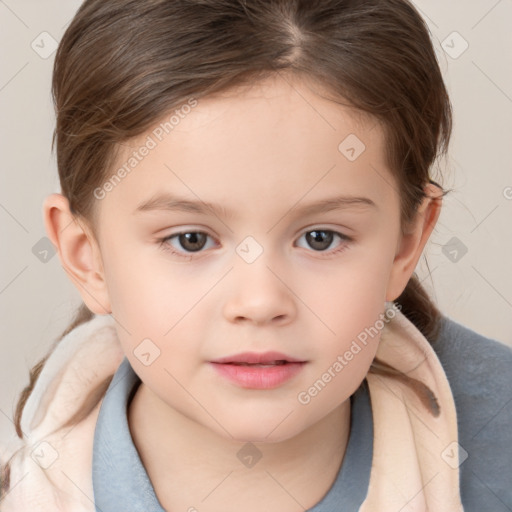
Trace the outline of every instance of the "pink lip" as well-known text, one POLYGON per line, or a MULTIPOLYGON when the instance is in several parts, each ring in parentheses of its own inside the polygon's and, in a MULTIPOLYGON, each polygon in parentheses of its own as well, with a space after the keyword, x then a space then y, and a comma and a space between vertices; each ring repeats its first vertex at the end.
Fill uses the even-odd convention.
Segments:
POLYGON ((264 353, 246 352, 237 354, 212 361, 212 363, 234 363, 265 364, 276 361, 299 362, 305 362, 300 360, 279 352, 273 351, 269 351, 264 353))
POLYGON ((212 365, 219 374, 243 388, 254 389, 271 389, 279 386, 299 373, 306 361, 301 361, 281 353, 277 352, 266 352, 264 353, 243 353, 219 359, 211 362, 212 365), (265 364, 271 364, 277 362, 281 362, 281 364, 275 364, 271 366, 246 366, 239 363, 244 363, 252 365, 265 364))

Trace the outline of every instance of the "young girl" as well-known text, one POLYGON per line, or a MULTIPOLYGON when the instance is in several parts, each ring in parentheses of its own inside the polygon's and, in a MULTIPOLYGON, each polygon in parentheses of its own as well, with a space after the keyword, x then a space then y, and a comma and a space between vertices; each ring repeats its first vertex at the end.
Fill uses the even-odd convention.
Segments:
POLYGON ((197 512, 458 511, 512 511, 511 349, 460 326, 438 312, 413 272, 439 216, 444 191, 429 175, 435 160, 447 150, 451 129, 451 108, 427 28, 408 0, 108 0, 85 0, 65 34, 56 55, 53 82, 57 121, 55 139, 62 194, 52 194, 44 204, 45 225, 65 270, 85 301, 69 329, 33 371, 16 409, 15 425, 22 444, 2 466, 1 511, 170 511, 197 512))

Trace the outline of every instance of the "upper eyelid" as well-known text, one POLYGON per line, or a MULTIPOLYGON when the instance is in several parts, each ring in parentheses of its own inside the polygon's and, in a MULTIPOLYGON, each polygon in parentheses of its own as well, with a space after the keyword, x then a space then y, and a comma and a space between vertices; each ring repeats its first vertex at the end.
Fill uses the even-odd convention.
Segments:
MULTIPOLYGON (((303 234, 307 232, 318 230, 329 231, 341 234, 348 237, 349 235, 343 231, 354 231, 353 228, 349 228, 348 226, 336 227, 329 227, 324 224, 320 223, 313 223, 296 231, 296 233, 303 234)), ((204 233, 216 239, 216 236, 210 233, 209 228, 197 227, 186 227, 179 230, 166 236, 166 238, 186 233, 204 233)), ((164 231, 163 229, 158 231, 164 231)))
MULTIPOLYGON (((314 225, 309 227, 301 229, 298 235, 299 237, 306 233, 314 231, 328 231, 339 235, 345 238, 352 238, 344 232, 341 232, 334 228, 324 227, 320 225, 314 225)), ((217 237, 211 234, 207 231, 203 229, 187 228, 189 229, 183 229, 177 232, 176 232, 160 238, 164 240, 172 238, 183 234, 192 233, 201 233, 211 237, 211 238, 216 239, 217 237)))

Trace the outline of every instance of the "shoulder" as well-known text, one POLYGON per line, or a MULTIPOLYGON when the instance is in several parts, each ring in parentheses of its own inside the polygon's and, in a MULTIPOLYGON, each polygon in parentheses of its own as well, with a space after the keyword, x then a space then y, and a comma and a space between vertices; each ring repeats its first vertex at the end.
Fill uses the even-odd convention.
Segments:
POLYGON ((442 364, 453 390, 468 393, 472 392, 477 396, 498 399, 499 395, 508 392, 509 399, 512 391, 512 348, 502 343, 477 333, 447 317, 443 317, 439 338, 432 345, 442 364))
POLYGON ((488 338, 469 329, 444 316, 439 337, 432 345, 443 366, 452 390, 456 408, 461 456, 462 463, 460 467, 461 493, 466 511, 479 510, 510 511, 512 506, 512 488, 511 484, 512 464, 512 348, 495 340, 488 338))

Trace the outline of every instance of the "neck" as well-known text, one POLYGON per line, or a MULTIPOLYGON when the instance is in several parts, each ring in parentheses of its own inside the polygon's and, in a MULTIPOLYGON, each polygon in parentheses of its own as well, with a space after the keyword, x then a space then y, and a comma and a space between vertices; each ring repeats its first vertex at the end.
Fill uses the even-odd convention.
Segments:
POLYGON ((245 442, 226 438, 174 410, 162 401, 142 382, 128 407, 128 421, 133 440, 160 502, 166 510, 237 511, 302 512, 318 503, 334 483, 345 453, 350 429, 350 399, 344 402, 321 420, 295 436, 280 442, 268 443, 254 442, 249 445, 245 442), (257 463, 252 462, 261 455, 257 463))

